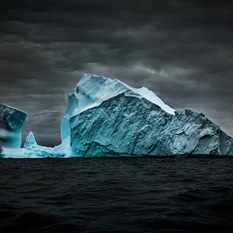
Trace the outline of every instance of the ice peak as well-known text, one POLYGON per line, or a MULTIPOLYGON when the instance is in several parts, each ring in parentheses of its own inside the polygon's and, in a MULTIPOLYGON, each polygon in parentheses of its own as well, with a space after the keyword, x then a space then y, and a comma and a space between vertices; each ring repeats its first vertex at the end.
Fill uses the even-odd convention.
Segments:
POLYGON ((31 132, 30 132, 27 137, 24 145, 24 148, 28 148, 33 146, 37 146, 37 142, 36 142, 34 134, 31 132))

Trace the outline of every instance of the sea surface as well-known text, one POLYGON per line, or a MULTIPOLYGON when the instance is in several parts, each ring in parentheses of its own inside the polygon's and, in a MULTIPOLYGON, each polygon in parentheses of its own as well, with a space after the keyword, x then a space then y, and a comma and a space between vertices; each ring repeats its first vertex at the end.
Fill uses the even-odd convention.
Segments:
POLYGON ((35 233, 64 232, 72 233, 81 232, 144 232, 219 232, 233 232, 233 159, 229 158, 103 158, 90 159, 75 158, 71 159, 0 159, 0 233, 16 232, 23 233, 31 232, 35 233))

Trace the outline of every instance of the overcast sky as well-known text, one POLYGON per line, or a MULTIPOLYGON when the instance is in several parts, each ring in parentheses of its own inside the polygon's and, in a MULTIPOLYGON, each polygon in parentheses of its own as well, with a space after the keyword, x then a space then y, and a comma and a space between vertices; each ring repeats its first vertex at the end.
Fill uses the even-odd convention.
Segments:
POLYGON ((44 1, 20 0, 0 0, 0 102, 10 105, 28 113, 28 118, 23 131, 24 138, 29 131, 33 131, 38 142, 45 145, 53 145, 59 143, 60 131, 60 122, 65 112, 68 92, 72 92, 83 73, 92 73, 118 79, 134 87, 145 86, 153 91, 170 106, 176 109, 189 108, 193 110, 202 112, 221 127, 226 132, 233 136, 233 19, 232 15, 233 5, 232 1, 213 1, 209 2, 196 0, 165 0, 161 1, 151 0, 134 1, 128 0, 48 0, 44 1))

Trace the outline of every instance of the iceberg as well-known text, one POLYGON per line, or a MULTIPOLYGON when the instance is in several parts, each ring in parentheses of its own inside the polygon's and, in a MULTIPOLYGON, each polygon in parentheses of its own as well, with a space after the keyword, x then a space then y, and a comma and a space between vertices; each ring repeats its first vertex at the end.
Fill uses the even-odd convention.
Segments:
POLYGON ((138 100, 145 98, 155 104, 161 107, 161 108, 169 113, 174 114, 175 110, 171 108, 167 105, 158 97, 151 91, 144 87, 139 89, 133 88, 116 79, 112 80, 104 77, 91 74, 84 74, 84 75, 76 87, 73 93, 68 94, 68 103, 65 115, 61 123, 61 138, 62 140, 70 136, 70 121, 71 117, 87 110, 95 107, 100 105, 101 103, 118 95, 124 93, 129 96, 133 96, 138 98, 138 100))
POLYGON ((204 114, 192 111, 187 109, 183 111, 176 111, 167 105, 158 97, 152 92, 145 88, 136 89, 129 86, 116 79, 112 80, 108 78, 90 74, 85 74, 80 81, 72 94, 69 94, 67 111, 61 125, 61 129, 63 137, 70 136, 70 143, 72 151, 79 155, 89 157, 97 156, 146 155, 197 155, 201 154, 220 155, 233 155, 233 139, 222 131, 219 127, 207 118, 204 114))
POLYGON ((9 106, 5 104, 0 104, 0 153, 5 153, 6 150, 11 149, 17 149, 21 147, 22 137, 21 131, 27 116, 27 114, 15 108, 9 106))
POLYGON ((222 131, 219 126, 208 119, 203 113, 195 112, 188 109, 176 111, 166 104, 157 96, 151 91, 144 87, 139 89, 131 87, 116 79, 112 79, 91 74, 85 74, 81 79, 72 93, 68 94, 68 102, 66 112, 61 123, 61 137, 62 143, 54 147, 47 147, 38 145, 32 131, 28 134, 23 148, 20 148, 21 140, 21 130, 26 118, 27 114, 3 104, 0 105, 0 151, 5 158, 43 158, 47 157, 58 158, 83 157, 98 157, 109 156, 107 157, 131 156, 135 157, 142 156, 176 156, 203 155, 220 156, 233 155, 233 138, 222 131))

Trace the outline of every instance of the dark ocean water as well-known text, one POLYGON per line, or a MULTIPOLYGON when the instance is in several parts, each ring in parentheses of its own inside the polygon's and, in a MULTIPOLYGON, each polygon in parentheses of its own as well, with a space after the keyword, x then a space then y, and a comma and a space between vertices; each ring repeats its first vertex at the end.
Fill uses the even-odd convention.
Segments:
POLYGON ((159 232, 233 232, 233 159, 226 158, 100 158, 98 159, 0 159, 0 232, 34 232, 38 233, 57 232, 159 232))

